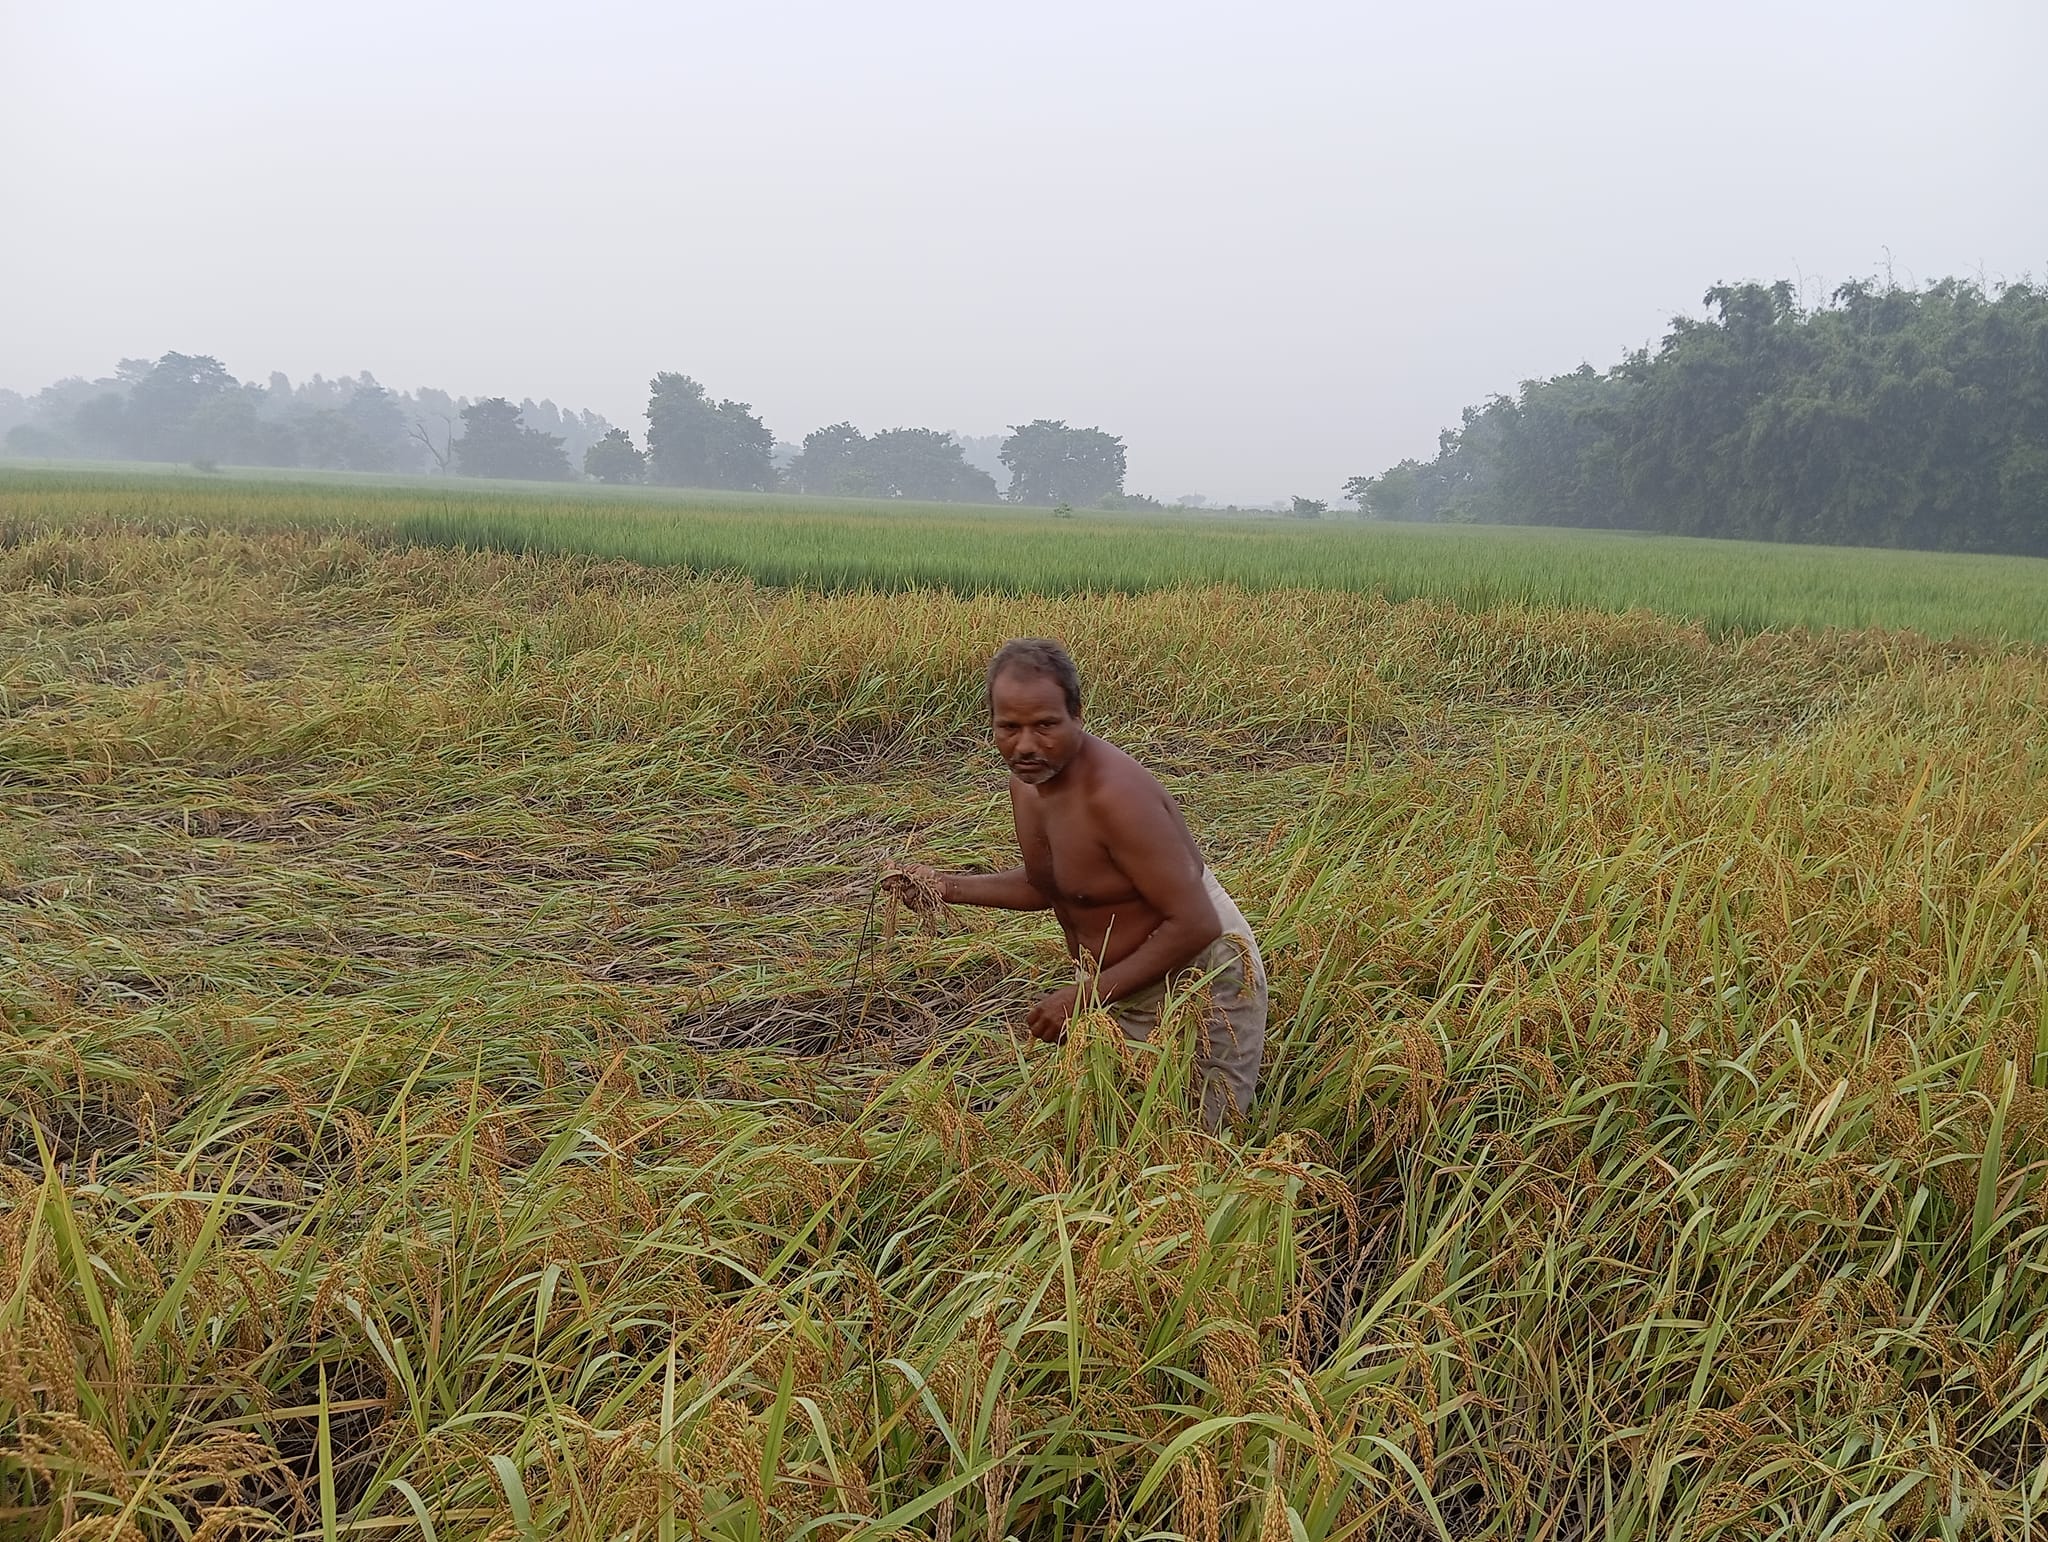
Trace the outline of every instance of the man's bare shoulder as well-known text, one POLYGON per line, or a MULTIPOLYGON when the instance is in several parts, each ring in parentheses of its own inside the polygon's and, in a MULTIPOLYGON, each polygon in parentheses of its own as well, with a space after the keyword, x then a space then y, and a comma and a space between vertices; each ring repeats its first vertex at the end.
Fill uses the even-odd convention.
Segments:
POLYGON ((1157 776, 1130 754, 1098 736, 1093 739, 1094 763, 1088 788, 1091 806, 1110 812, 1157 800, 1172 801, 1157 776))

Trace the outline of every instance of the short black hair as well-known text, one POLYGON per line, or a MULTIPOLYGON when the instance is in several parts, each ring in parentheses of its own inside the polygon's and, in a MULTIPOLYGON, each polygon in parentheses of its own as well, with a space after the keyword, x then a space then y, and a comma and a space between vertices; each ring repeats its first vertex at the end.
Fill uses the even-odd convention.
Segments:
POLYGON ((991 708, 995 681, 1004 673, 1013 671, 1053 680, 1061 687, 1070 716, 1080 717, 1082 703, 1080 679, 1076 666, 1064 646, 1056 640, 1041 638, 1025 638, 1008 641, 994 656, 987 670, 987 693, 991 708))

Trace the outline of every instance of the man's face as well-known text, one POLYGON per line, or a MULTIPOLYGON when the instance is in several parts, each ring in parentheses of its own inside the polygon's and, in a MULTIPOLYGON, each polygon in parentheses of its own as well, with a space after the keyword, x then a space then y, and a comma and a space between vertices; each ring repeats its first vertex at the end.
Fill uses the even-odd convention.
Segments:
POLYGON ((1077 754, 1084 739, 1080 718, 1069 711, 1059 682, 1041 675, 1008 669, 996 678, 991 693, 991 716, 995 745, 1014 775, 1029 785, 1040 786, 1056 778, 1077 754))

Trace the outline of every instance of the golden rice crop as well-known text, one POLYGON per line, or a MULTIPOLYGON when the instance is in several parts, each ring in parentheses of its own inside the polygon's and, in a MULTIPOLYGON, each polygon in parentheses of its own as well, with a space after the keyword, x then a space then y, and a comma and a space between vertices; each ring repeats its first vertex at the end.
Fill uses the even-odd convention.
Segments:
POLYGON ((779 590, 606 561, 421 549, 382 531, 205 529, 17 518, 0 555, 0 1533, 9 1537, 1446 1538, 2027 1537, 2048 1526, 2048 736, 2048 655, 1888 632, 1726 636, 1654 617, 1216 587, 1033 599, 779 590), (1012 1025, 1063 963, 1050 921, 956 911, 931 930, 876 920, 876 878, 891 863, 1001 859, 1008 809, 980 732, 980 665, 1016 633, 1066 637, 1090 678, 1092 723, 1160 768, 1261 936, 1276 1002, 1260 1105, 1240 1135, 1208 1140, 1182 1099, 1187 1036, 1134 1047, 1090 1017, 1056 1050, 1019 1041, 1012 1025))

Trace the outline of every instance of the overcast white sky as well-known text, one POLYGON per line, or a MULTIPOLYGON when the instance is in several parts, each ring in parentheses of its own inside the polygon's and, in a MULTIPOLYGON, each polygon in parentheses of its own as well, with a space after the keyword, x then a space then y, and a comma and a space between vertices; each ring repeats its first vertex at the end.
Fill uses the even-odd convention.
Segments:
POLYGON ((216 354, 240 377, 371 371, 385 383, 591 406, 638 432, 650 374, 676 368, 754 406, 784 439, 836 419, 990 432, 1037 415, 1102 426, 1127 438, 1133 490, 1259 500, 1296 492, 1334 498, 1344 477, 1433 451, 1436 431, 1490 392, 1651 341, 1712 282, 1806 275, 1812 288, 1894 265, 1899 278, 2048 276, 2048 0, 1368 3, 695 4, 73 3, 0 0, 0 384, 22 390, 170 349, 216 354))

